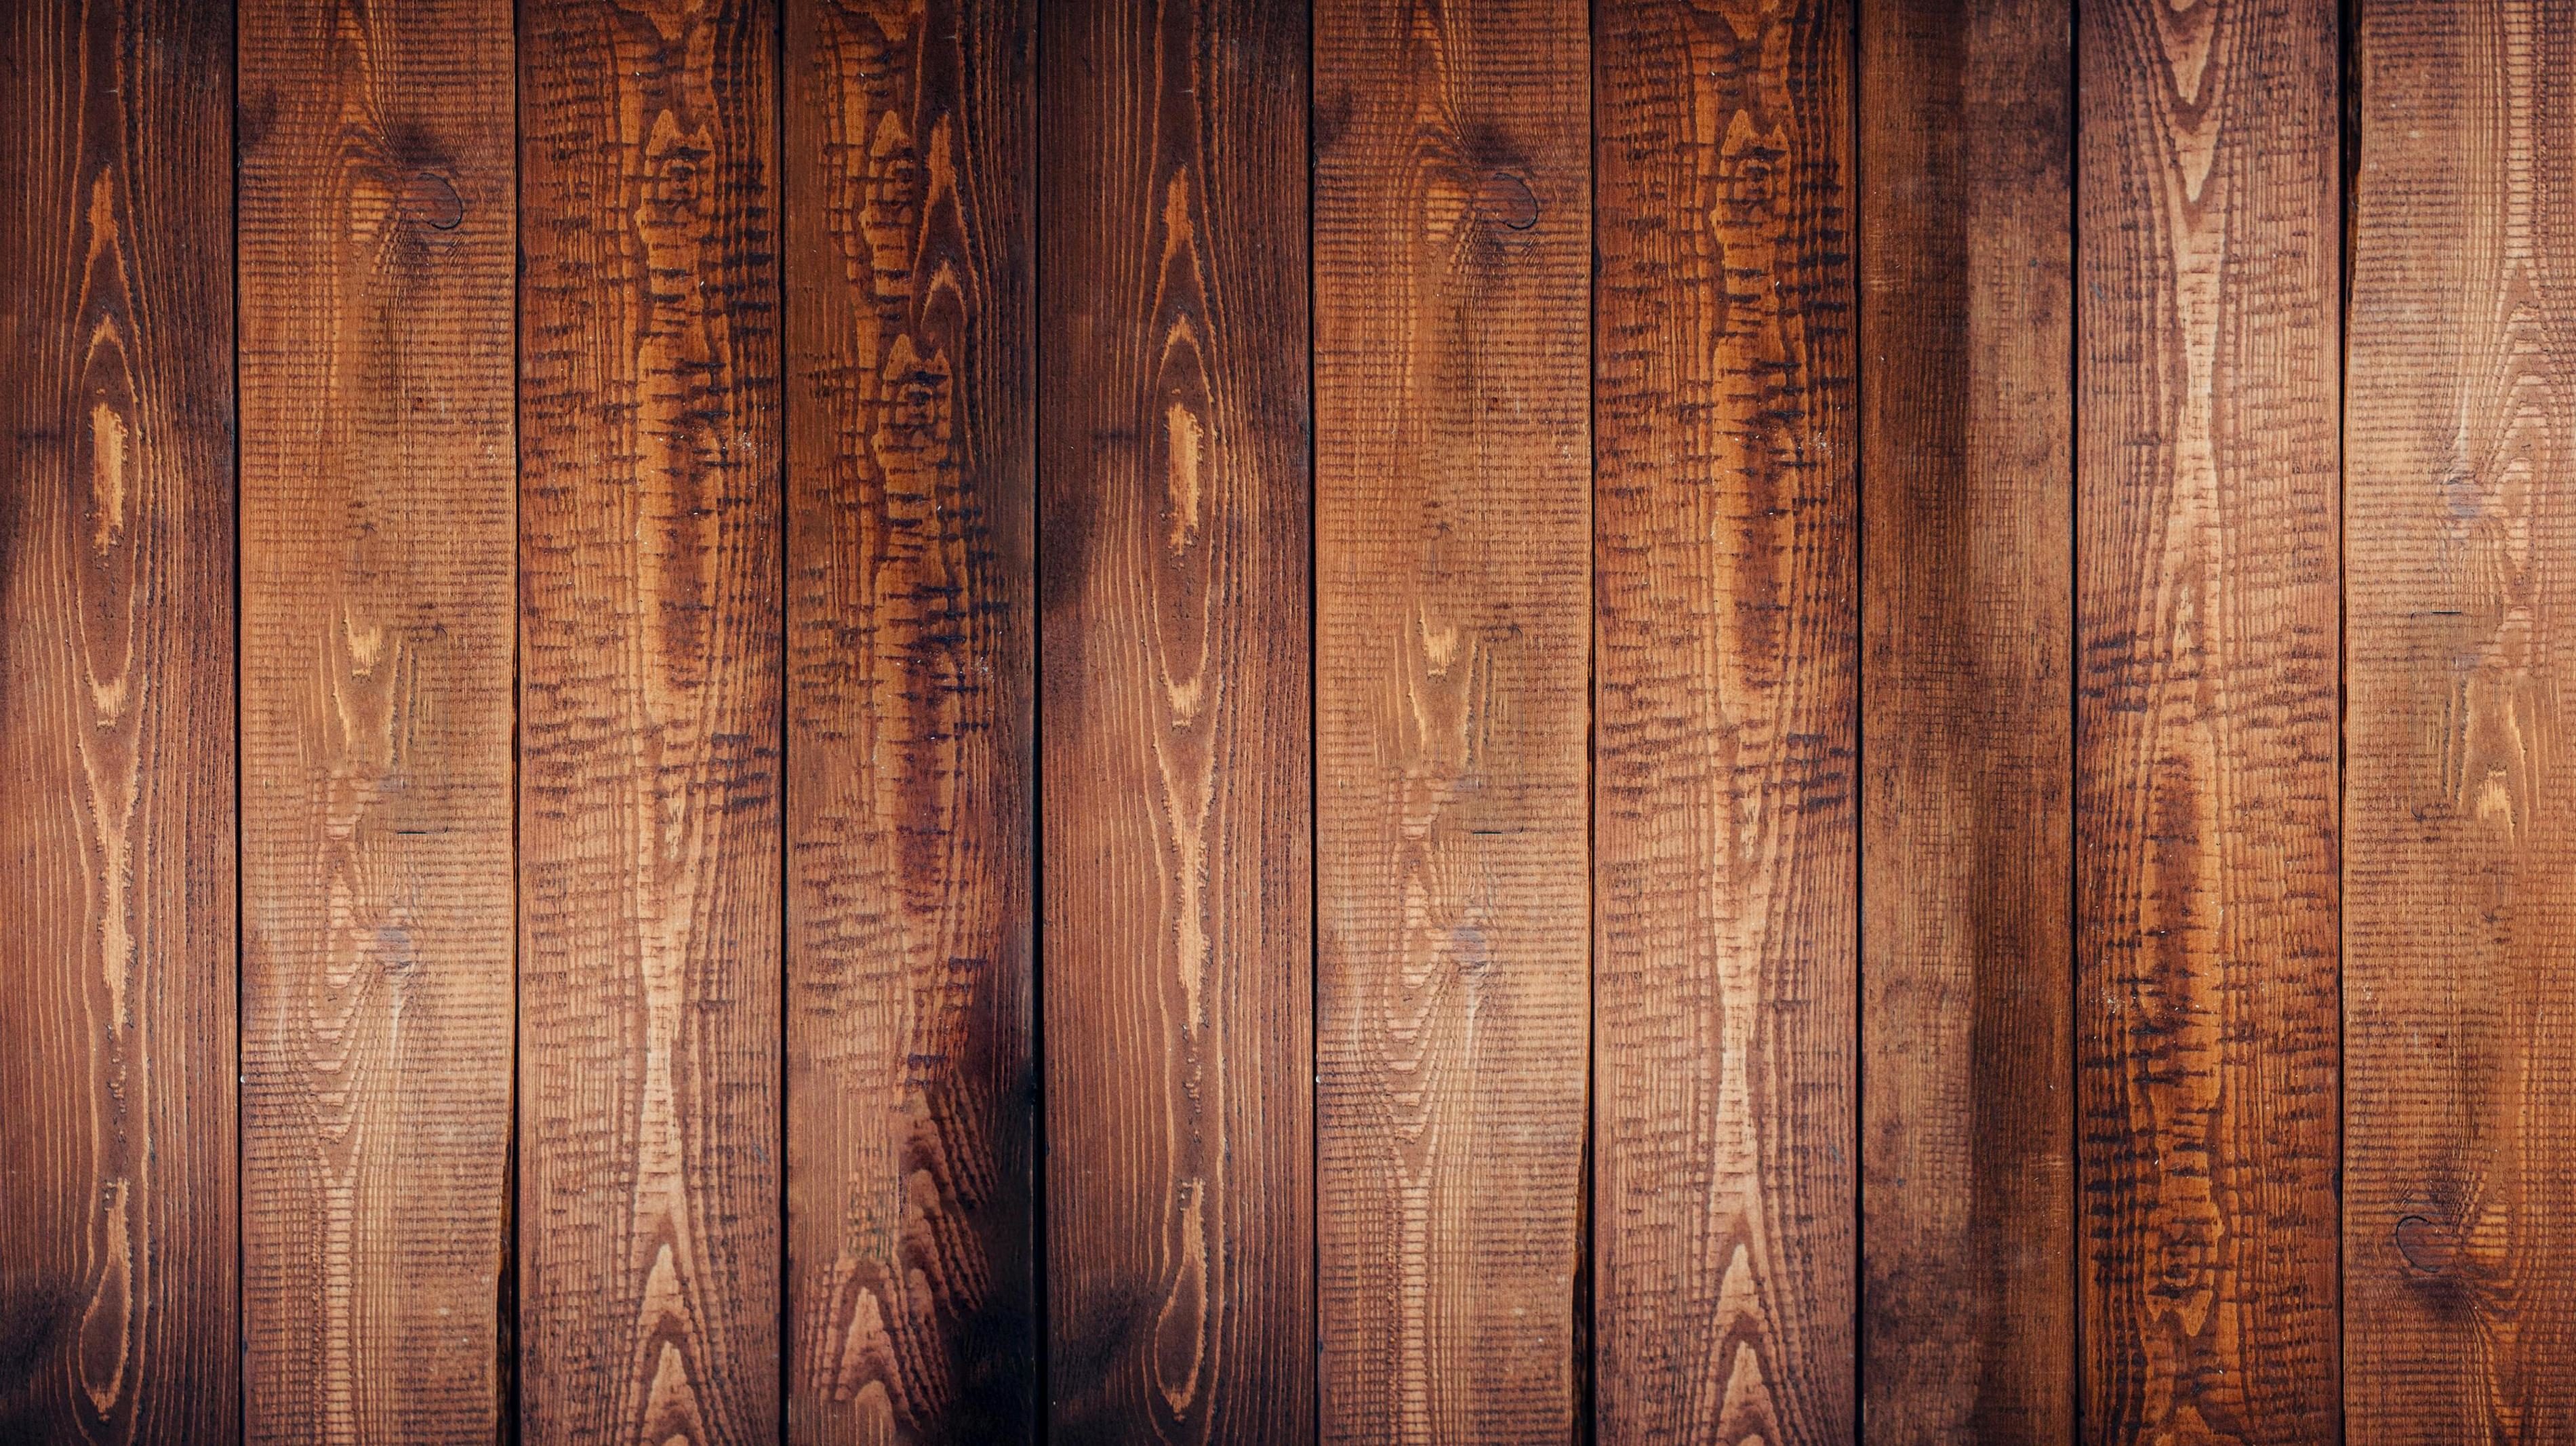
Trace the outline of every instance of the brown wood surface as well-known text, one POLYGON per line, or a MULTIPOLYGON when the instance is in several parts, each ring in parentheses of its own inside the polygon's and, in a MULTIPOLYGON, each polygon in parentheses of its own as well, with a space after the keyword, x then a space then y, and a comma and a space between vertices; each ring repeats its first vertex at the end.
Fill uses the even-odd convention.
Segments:
POLYGON ((2348 685, 2346 1024, 2345 1415, 2353 1443, 2535 1442, 2576 1439, 2576 997, 2576 780, 2566 734, 2576 626, 2576 162, 2561 134, 2576 84, 2576 14, 2548 0, 2376 0, 2362 9, 2357 51, 2360 125, 2346 402, 2348 685))
POLYGON ((1253 0, 1115 0, 1047 6, 1043 36, 1041 444, 1050 1439, 1069 1442, 1310 1441, 1313 1435, 1308 564, 1305 87, 1307 34, 1302 11, 1253 0))
POLYGON ((513 1016, 514 246, 511 7, 503 0, 443 0, 389 10, 325 0, 246 0, 241 9, 239 263, 242 578, 243 1222, 246 1436, 274 1442, 491 1439, 500 1427, 513 1016))
POLYGON ((2219 0, 2180 13, 2157 0, 2104 0, 2081 11, 2077 784, 2083 1430, 2090 1441, 2332 1442, 2338 1429, 2337 1112, 2338 209, 2337 12, 2330 0, 2219 0))
POLYGON ((779 1434, 782 557, 773 81, 778 17, 764 0, 630 6, 611 0, 531 0, 521 7, 520 590, 522 613, 518 1288, 521 1424, 530 1440, 746 1443, 779 1434))
POLYGON ((1564 1442, 1575 1427, 1588 1028, 1586 780, 1590 517, 1587 337, 1590 250, 1586 7, 1574 0, 1504 0, 1473 6, 1321 0, 1314 15, 1319 1301, 1322 1438, 1334 1442, 1564 1442))
POLYGON ((11 5, 0 22, 0 300, 7 350, 0 369, 0 924, 0 1440, 29 1441, 227 1441, 239 1433, 235 1190, 235 919, 230 14, 168 0, 11 5))
POLYGON ((1030 1023, 1031 508, 1032 17, 1022 0, 788 0, 782 138, 787 370, 788 953, 789 1435, 798 1442, 1005 1442, 1033 1434, 1036 1398, 1030 1023))
POLYGON ((1850 8, 1841 0, 1722 10, 1668 0, 1611 0, 1596 11, 1596 143, 1601 260, 1595 322, 1598 637, 1595 813, 1597 1420, 1603 1442, 1850 1440, 1854 1394, 1855 743, 1858 629, 1850 8))
POLYGON ((1862 931, 1862 1436, 1868 1442, 2007 1446, 2071 1441, 2075 1395, 2073 970, 2069 936, 2072 587, 2072 0, 1863 0, 1859 33, 1861 430, 1864 532, 1862 931))

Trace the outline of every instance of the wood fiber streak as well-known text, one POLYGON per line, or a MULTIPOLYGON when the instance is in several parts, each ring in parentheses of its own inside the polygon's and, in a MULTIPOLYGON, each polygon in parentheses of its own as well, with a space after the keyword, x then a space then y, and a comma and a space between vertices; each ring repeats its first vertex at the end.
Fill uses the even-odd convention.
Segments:
POLYGON ((1041 437, 1050 1437, 1060 1442, 1299 1442, 1313 1439, 1309 544, 1305 115, 1308 40, 1302 10, 1255 0, 1110 0, 1045 9, 1041 437))
POLYGON ((2337 1117, 2338 202, 2337 15, 2329 0, 2218 0, 2179 11, 2157 0, 2104 0, 2082 9, 2077 781, 2083 1431, 2089 1441, 2332 1442, 2338 1428, 2337 1117))
POLYGON ((1314 17, 1317 531, 1318 1157, 1322 1438, 1337 1442, 1564 1442, 1577 1425, 1576 1316, 1585 1158, 1588 1006, 1587 771, 1590 494, 1587 344, 1590 244, 1587 8, 1576 0, 1321 0, 1314 17))
POLYGON ((2359 39, 2361 142, 2347 379, 2348 711, 2346 977, 2345 1413, 2354 1443, 2545 1442, 2576 1436, 2576 1008, 2576 781, 2568 736, 2576 661, 2576 277, 2576 170, 2563 119, 2576 92, 2576 15, 2549 0, 2366 5, 2359 39))
POLYGON ((1598 648, 1595 810, 1597 1421, 1603 1442, 1848 1442, 1854 1401, 1855 743, 1858 635, 1850 8, 1841 0, 1703 6, 1667 0, 1609 0, 1597 9, 1599 294, 1595 315, 1598 648))
POLYGON ((2072 612, 2072 0, 1864 0, 1859 36, 1864 639, 1862 884, 1863 1439, 1881 1446, 2062 1446, 2073 1439, 2075 1390, 2073 971, 2069 938, 2072 612))
POLYGON ((507 1196, 514 987, 512 789, 514 582, 512 35, 507 0, 441 0, 390 10, 339 0, 247 0, 240 13, 239 380, 242 414, 243 1086, 246 1435, 281 1442, 493 1439, 501 1426, 500 1318, 507 1196))
POLYGON ((240 1426, 235 1240, 235 930, 229 11, 173 0, 10 5, 0 23, 0 311, 7 319, 0 431, 0 1125, 0 1441, 232 1441, 240 1426))
POLYGON ((1029 402, 1034 95, 1025 0, 788 0, 783 154, 788 427, 788 950, 789 1434, 800 1443, 997 1442, 1031 1437, 1036 1403, 1031 1079, 1032 411, 1029 402))
POLYGON ((521 865, 519 1308, 521 1427, 532 1441, 750 1443, 779 1435, 782 563, 777 288, 772 190, 776 14, 761 0, 631 5, 612 0, 525 0, 519 51, 522 274, 520 331, 521 865))

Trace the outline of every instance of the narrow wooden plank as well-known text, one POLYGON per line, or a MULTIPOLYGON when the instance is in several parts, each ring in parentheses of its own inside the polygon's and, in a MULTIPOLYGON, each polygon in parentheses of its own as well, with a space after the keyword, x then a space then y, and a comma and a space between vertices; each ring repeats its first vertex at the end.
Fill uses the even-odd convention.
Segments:
POLYGON ((1595 324, 1598 621, 1595 899, 1598 1122, 1595 1228, 1598 1436, 1605 1442, 1698 1440, 1849 1441, 1854 1401, 1855 730, 1858 680, 1850 89, 1852 12, 1843 0, 1798 0, 1746 14, 1668 0, 1608 0, 1596 10, 1600 265, 1595 324))
POLYGON ((235 1192, 234 516, 230 206, 232 29, 228 9, 164 0, 12 5, 0 23, 0 188, 0 300, 8 343, 0 368, 0 843, 0 1237, 0 1440, 225 1442, 240 1431, 235 1192))
POLYGON ((788 1110, 790 1438, 800 1442, 1004 1442, 1033 1435, 1036 1398, 1031 1079, 1032 342, 1033 24, 1025 0, 788 0, 783 148, 788 405, 788 1110))
POLYGON ((1320 0, 1314 16, 1319 1261, 1322 1434, 1327 1441, 1566 1441, 1578 1411, 1575 1332, 1586 1129, 1588 971, 1586 762, 1590 520, 1587 334, 1591 238, 1586 7, 1577 0, 1504 0, 1468 7, 1320 0))
POLYGON ((630 8, 613 0, 530 0, 520 8, 521 921, 519 1299, 522 1429, 538 1441, 773 1441, 779 1427, 782 583, 777 284, 772 196, 776 14, 764 0, 630 8))
POLYGON ((1253 0, 1109 0, 1044 8, 1040 426, 1050 1440, 1311 1442, 1314 1428, 1311 950, 1306 25, 1301 9, 1253 0))
POLYGON ((1863 1439, 1875 1443, 2071 1443, 2075 1393, 2073 968, 2070 937, 2072 577, 2072 0, 1863 0, 1859 33, 1864 638, 1862 875, 1863 1439))
POLYGON ((2559 136, 2576 84, 2576 15, 2546 0, 2374 0, 2359 11, 2360 167, 2356 178, 2346 420, 2348 707, 2346 976, 2345 1414, 2352 1442, 2547 1441, 2576 1432, 2576 1068, 2576 788, 2566 730, 2576 653, 2576 281, 2565 259, 2576 242, 2576 163, 2559 136))
POLYGON ((438 0, 389 10, 325 0, 246 0, 240 11, 239 289, 242 504, 243 1247, 247 1437, 265 1441, 487 1439, 499 1434, 501 1279, 506 1236, 513 1016, 512 815, 514 579, 512 34, 507 0, 438 0))
POLYGON ((2331 0, 2221 0, 2180 12, 2157 0, 2100 0, 2081 19, 2077 816, 2084 1431, 2089 1440, 2333 1441, 2338 1427, 2337 1135, 2338 181, 2338 18, 2331 0))

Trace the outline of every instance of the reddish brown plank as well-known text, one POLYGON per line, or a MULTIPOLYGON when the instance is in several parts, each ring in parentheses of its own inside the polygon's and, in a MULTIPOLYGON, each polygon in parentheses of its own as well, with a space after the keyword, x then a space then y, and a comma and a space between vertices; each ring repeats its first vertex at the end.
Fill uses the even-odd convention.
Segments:
POLYGON ((788 952, 789 1432, 797 1442, 1021 1441, 1033 1434, 1036 1398, 1030 1085, 1030 892, 1032 413, 1029 405, 1033 96, 1023 0, 788 0, 783 138, 788 410, 788 952))
POLYGON ((1042 627, 1050 1438, 1063 1442, 1311 1441, 1313 1433, 1310 939, 1306 170, 1306 28, 1301 10, 1249 0, 1111 0, 1046 7, 1042 74, 1042 627))

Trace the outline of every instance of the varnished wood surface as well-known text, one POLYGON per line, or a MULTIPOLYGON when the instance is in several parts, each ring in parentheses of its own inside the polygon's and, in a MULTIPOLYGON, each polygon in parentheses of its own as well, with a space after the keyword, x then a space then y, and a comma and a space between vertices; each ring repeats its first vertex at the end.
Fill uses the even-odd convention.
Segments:
POLYGON ((777 16, 764 0, 630 6, 614 0, 532 0, 519 11, 521 689, 518 1325, 521 1427, 528 1439, 737 1445, 776 1438, 780 1425, 782 497, 774 140, 777 16))
POLYGON ((2072 0, 1864 0, 1860 10, 1860 299, 1864 637, 1862 697, 1862 1439, 1880 1446, 2034 1446, 2071 1440, 2075 1397, 2073 980, 2069 935, 2072 609, 2072 0))
POLYGON ((2337 1171, 2338 162, 2336 8, 2323 0, 2220 0, 2179 13, 2156 0, 2104 0, 2082 9, 2078 401, 2079 456, 2077 781, 2083 1432, 2090 1441, 2332 1442, 2338 1424, 2337 1171))
POLYGON ((1033 17, 1022 0, 788 0, 782 138, 787 371, 787 627, 789 1436, 798 1442, 1003 1442, 1032 1436, 1036 1404, 1031 1141, 1032 349, 1033 17))
POLYGON ((1043 26, 1042 507, 1049 1439, 1068 1442, 1296 1442, 1313 1437, 1308 562, 1305 89, 1307 34, 1297 9, 1243 0, 1118 0, 1046 6, 1043 26))
POLYGON ((13 5, 0 25, 0 188, 0 307, 6 319, 0 462, 0 1227, 0 1440, 45 1442, 228 1441, 240 1429, 235 1191, 235 917, 230 22, 224 11, 158 0, 13 5))
POLYGON ((442 0, 392 11, 328 0, 247 0, 241 9, 239 264, 242 555, 243 1241, 247 1437, 276 1442, 491 1439, 500 1428, 513 1017, 514 263, 511 10, 495 0, 442 0))
POLYGON ((2566 718, 2576 659, 2576 331, 2576 163, 2559 136, 2576 89, 2576 14, 2539 0, 2444 4, 2378 0, 2363 9, 2357 47, 2359 143, 2346 404, 2348 687, 2344 969, 2346 1117, 2344 1417, 2353 1443, 2543 1442, 2576 1435, 2576 994, 2576 796, 2566 718))
POLYGON ((1328 1442, 1565 1441, 1577 1422, 1576 1324, 1587 1117, 1586 771, 1590 516, 1587 344, 1590 243, 1586 9, 1570 0, 1508 0, 1468 6, 1319 0, 1314 17, 1314 231, 1316 494, 1317 1202, 1321 1433, 1328 1442))

